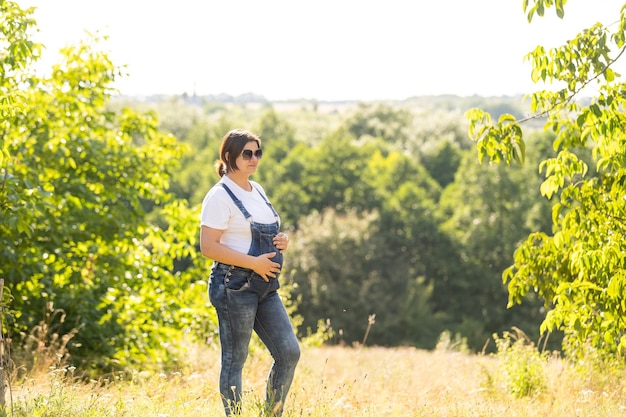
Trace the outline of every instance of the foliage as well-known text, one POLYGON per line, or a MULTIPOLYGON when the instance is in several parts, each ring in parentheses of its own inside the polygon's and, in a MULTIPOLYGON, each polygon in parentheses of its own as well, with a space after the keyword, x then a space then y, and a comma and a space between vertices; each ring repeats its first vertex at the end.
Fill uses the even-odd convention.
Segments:
MULTIPOLYGON (((104 53, 96 51, 101 39, 93 38, 88 42, 62 49, 63 61, 53 67, 50 77, 36 77, 26 71, 26 66, 18 65, 2 79, 8 85, 19 82, 21 90, 20 110, 6 115, 2 123, 3 157, 1 161, 2 186, 0 190, 0 273, 13 295, 11 332, 14 343, 27 345, 33 329, 40 324, 46 311, 59 311, 55 321, 47 324, 61 338, 72 335, 67 345, 71 360, 96 370, 139 363, 162 365, 179 357, 175 346, 181 339, 190 319, 206 314, 205 304, 196 304, 190 313, 168 299, 179 292, 182 300, 204 290, 193 287, 187 290, 174 270, 173 259, 196 257, 196 212, 185 207, 184 202, 173 201, 167 191, 170 174, 183 149, 173 136, 159 131, 154 113, 139 114, 127 108, 114 112, 107 109, 107 103, 114 91, 110 85, 120 73, 104 53), (159 207, 166 222, 160 227, 148 221, 147 210, 159 207)), ((26 31, 31 23, 23 14, 3 8, 3 19, 26 31)), ((32 57, 25 46, 12 59, 26 64, 32 57)))
POLYGON ((436 180, 439 185, 443 188, 454 182, 455 175, 460 165, 462 157, 461 151, 448 141, 443 141, 429 154, 424 155, 422 163, 429 173, 432 178, 436 180))
MULTIPOLYGON (((553 228, 550 234, 543 231, 531 233, 515 253, 514 264, 504 272, 503 279, 508 285, 510 306, 521 302, 529 292, 535 292, 550 310, 541 327, 542 331, 564 330, 567 340, 565 346, 571 355, 582 358, 589 347, 605 354, 607 358, 616 354, 622 357, 626 350, 626 336, 624 322, 626 316, 624 260, 626 251, 624 236, 626 185, 624 133, 624 88, 612 66, 625 50, 626 8, 622 7, 618 24, 613 29, 596 24, 580 33, 565 45, 546 51, 541 45, 528 55, 532 63, 532 80, 557 83, 556 91, 543 90, 530 95, 533 117, 545 117, 545 129, 554 133, 553 147, 558 154, 541 162, 538 167, 545 176, 540 192, 553 202, 552 216, 553 228), (597 96, 586 102, 575 99, 591 86, 597 88, 597 96), (590 168, 585 160, 586 150, 590 150, 594 165, 590 168)), ((521 126, 525 119, 518 120, 511 115, 503 115, 495 124, 486 112, 474 109, 467 113, 470 120, 470 134, 477 142, 480 159, 487 158, 492 162, 524 160, 525 148, 521 126)), ((562 17, 564 1, 538 1, 523 3, 530 21, 535 14, 541 16, 546 8, 556 6, 557 14, 562 17)))
POLYGON ((405 109, 395 109, 391 106, 381 103, 373 104, 359 103, 356 111, 345 121, 344 125, 348 133, 355 138, 360 139, 364 137, 375 138, 380 138, 389 143, 397 144, 402 148, 404 148, 410 136, 408 128, 410 127, 413 114, 405 109))
POLYGON ((507 391, 517 397, 534 396, 545 391, 547 387, 547 380, 545 367, 547 362, 547 357, 539 352, 534 344, 518 329, 513 329, 516 330, 515 334, 505 331, 501 337, 496 334, 493 335, 497 348, 497 352, 496 356, 500 359, 500 365, 504 378, 504 386, 507 391))
POLYGON ((435 287, 440 294, 439 303, 452 306, 447 309, 453 317, 465 319, 454 330, 470 337, 472 347, 481 347, 490 337, 489 329, 500 332, 515 325, 534 335, 544 315, 541 303, 528 298, 525 306, 515 311, 501 311, 506 302, 506 290, 501 284, 500 278, 503 270, 509 265, 511 255, 531 230, 528 223, 519 220, 539 209, 535 196, 539 182, 532 179, 538 176, 527 167, 514 167, 508 170, 500 166, 488 166, 476 164, 474 156, 467 151, 464 156, 453 184, 444 191, 440 204, 445 213, 442 229, 452 240, 459 254, 458 269, 451 277, 460 274, 469 278, 463 280, 449 279, 437 281, 435 287), (472 328, 476 322, 486 324, 481 331, 472 328), (461 200, 467 204, 457 204, 461 200))
MULTIPOLYGON (((21 103, 22 98, 21 86, 28 78, 25 71, 31 63, 37 60, 40 56, 42 45, 31 41, 29 37, 30 33, 36 26, 35 20, 30 16, 34 9, 22 10, 14 1, 3 1, 0 5, 0 29, 1 33, 0 42, 1 47, 5 49, 5 53, 0 54, 0 84, 1 88, 0 95, 0 116, 2 116, 3 124, 7 123, 6 117, 10 117, 19 111, 23 111, 21 103)), ((0 137, 0 164, 8 157, 8 143, 0 137)))
POLYGON ((319 215, 313 214, 302 221, 291 248, 293 260, 289 263, 287 273, 294 283, 294 291, 300 299, 298 310, 304 319, 302 331, 309 329, 317 330, 319 323, 316 318, 327 318, 337 337, 334 341, 351 344, 363 340, 368 326, 368 317, 375 313, 376 321, 367 337, 371 344, 399 344, 410 343, 427 344, 440 329, 428 306, 432 289, 417 270, 409 268, 411 253, 393 251, 394 245, 385 241, 386 235, 380 232, 380 216, 376 213, 356 215, 354 211, 341 215, 328 210, 319 215))
POLYGON ((297 227, 299 220, 310 213, 322 211, 329 206, 341 212, 352 209, 363 210, 371 206, 370 194, 373 192, 366 182, 360 181, 366 168, 371 150, 368 146, 358 147, 351 143, 350 138, 338 132, 328 136, 317 146, 311 147, 301 142, 291 147, 291 151, 279 162, 264 158, 264 164, 270 166, 273 172, 265 176, 270 181, 263 184, 272 192, 274 203, 285 225, 297 227))

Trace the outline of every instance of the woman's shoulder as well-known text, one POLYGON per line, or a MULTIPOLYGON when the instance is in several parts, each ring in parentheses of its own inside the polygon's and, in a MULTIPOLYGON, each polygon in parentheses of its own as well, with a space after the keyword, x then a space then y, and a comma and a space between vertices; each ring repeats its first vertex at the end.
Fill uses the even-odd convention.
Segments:
POLYGON ((226 189, 222 186, 222 182, 220 181, 212 186, 205 195, 204 200, 205 202, 210 199, 220 199, 224 198, 228 196, 226 189))

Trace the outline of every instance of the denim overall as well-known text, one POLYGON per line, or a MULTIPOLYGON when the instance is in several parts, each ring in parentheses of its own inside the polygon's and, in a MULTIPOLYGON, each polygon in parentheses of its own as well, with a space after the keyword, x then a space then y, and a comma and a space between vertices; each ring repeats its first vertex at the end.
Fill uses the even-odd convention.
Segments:
MULTIPOLYGON (((222 352, 219 386, 227 417, 241 412, 242 370, 247 357, 252 330, 254 330, 270 352, 274 361, 268 377, 267 386, 266 408, 270 415, 278 416, 282 414, 283 405, 291 384, 300 355, 300 348, 287 313, 277 291, 279 287, 278 275, 267 282, 251 269, 215 262, 212 269, 209 290, 210 301, 216 309, 219 323, 219 333, 222 352)), ((278 215, 269 201, 256 189, 275 215, 276 222, 272 224, 262 224, 254 222, 251 216, 242 203, 226 185, 221 184, 236 205, 250 223, 252 237, 252 241, 248 254, 254 256, 272 252, 277 252, 271 260, 278 263, 282 266, 283 256, 273 244, 273 239, 279 231, 279 222, 278 215)))

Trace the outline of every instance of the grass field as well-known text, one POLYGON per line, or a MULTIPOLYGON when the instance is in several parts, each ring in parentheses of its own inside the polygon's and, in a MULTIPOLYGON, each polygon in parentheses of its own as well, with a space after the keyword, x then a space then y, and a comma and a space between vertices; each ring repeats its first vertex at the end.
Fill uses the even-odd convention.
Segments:
MULTIPOLYGON (((561 359, 548 359, 541 364, 545 377, 545 385, 539 393, 520 397, 513 395, 508 387, 502 358, 498 356, 468 354, 449 350, 424 351, 411 348, 380 348, 316 347, 303 349, 302 357, 285 410, 285 416, 377 416, 454 416, 499 417, 572 416, 601 417, 626 415, 626 393, 619 377, 602 376, 596 372, 580 373, 561 359)), ((213 349, 190 352, 193 366, 172 374, 135 373, 132 377, 116 377, 88 383, 78 382, 67 369, 57 369, 14 383, 6 403, 7 416, 34 417, 102 417, 106 416, 147 417, 222 416, 221 403, 217 390, 220 351, 213 349)), ((242 416, 258 416, 264 392, 264 380, 271 361, 266 353, 260 350, 251 354, 244 372, 245 407, 242 416)))

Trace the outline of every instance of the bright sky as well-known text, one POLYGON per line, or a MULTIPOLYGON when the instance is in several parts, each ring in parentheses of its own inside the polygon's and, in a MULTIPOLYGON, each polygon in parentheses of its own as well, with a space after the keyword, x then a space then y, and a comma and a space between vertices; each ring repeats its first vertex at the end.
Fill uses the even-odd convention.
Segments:
POLYGON ((553 8, 528 25, 520 0, 320 0, 312 1, 266 0, 16 0, 21 7, 37 6, 35 16, 41 31, 33 38, 47 46, 43 61, 47 66, 59 60, 58 49, 86 38, 85 31, 110 36, 103 47, 118 66, 126 65, 127 77, 116 85, 123 94, 136 95, 196 93, 201 94, 260 94, 269 99, 366 100, 404 99, 413 96, 446 94, 496 96, 528 93, 543 88, 530 82, 530 66, 523 57, 539 44, 549 47, 559 46, 580 31, 599 21, 606 24, 616 22, 624 0, 569 0, 563 20, 558 19, 553 8))

